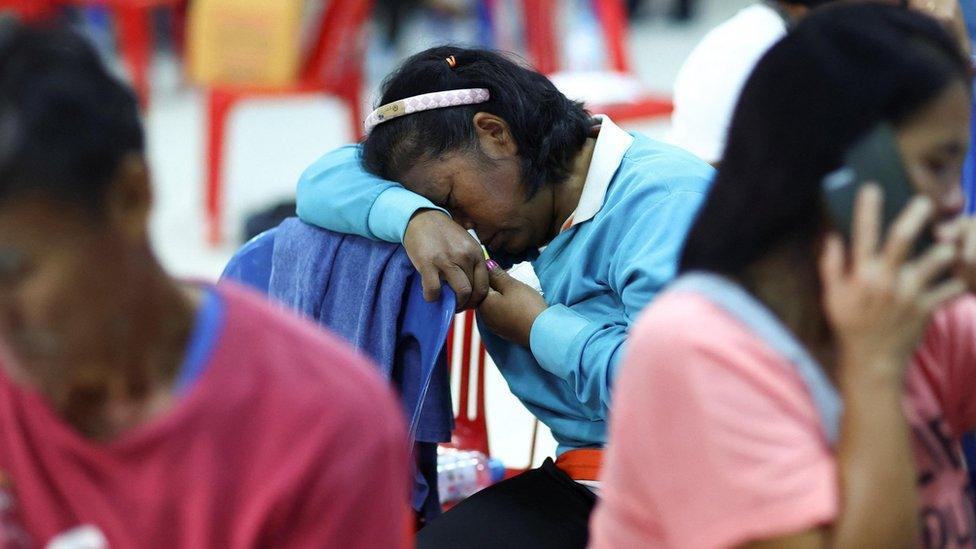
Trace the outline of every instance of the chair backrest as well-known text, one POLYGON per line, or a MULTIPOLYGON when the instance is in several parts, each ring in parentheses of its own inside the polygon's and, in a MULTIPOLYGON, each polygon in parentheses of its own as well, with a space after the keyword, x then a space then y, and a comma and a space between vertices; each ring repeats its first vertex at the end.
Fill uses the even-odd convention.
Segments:
POLYGON ((297 81, 301 70, 303 55, 300 37, 303 21, 304 0, 194 0, 188 10, 188 37, 186 62, 187 72, 194 82, 208 86, 219 86, 267 88, 279 88, 292 85, 297 81))
POLYGON ((275 236, 278 228, 272 228, 256 236, 241 247, 229 261, 220 277, 222 279, 231 279, 251 287, 264 294, 268 293, 271 274, 275 236))

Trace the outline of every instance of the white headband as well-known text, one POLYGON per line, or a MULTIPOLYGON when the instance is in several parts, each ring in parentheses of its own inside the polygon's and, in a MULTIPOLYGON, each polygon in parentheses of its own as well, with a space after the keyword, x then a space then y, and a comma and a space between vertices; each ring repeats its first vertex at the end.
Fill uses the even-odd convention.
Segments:
POLYGON ((417 112, 455 106, 479 104, 487 102, 490 97, 489 90, 484 88, 469 88, 436 92, 413 96, 384 105, 373 111, 366 119, 364 125, 365 133, 369 134, 374 127, 391 119, 417 112))

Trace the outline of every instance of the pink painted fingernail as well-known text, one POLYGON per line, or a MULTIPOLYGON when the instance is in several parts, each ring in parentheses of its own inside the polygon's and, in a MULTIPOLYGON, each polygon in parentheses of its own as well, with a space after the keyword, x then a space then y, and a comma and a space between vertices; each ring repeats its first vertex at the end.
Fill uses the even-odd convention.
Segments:
POLYGON ((493 259, 489 259, 486 261, 486 265, 489 271, 492 271, 498 268, 499 268, 499 264, 494 260, 493 259))

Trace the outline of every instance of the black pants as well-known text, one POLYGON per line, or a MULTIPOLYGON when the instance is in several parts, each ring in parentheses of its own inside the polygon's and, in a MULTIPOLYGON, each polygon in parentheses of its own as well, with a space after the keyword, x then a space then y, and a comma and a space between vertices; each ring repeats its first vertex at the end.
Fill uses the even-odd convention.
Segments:
POLYGON ((548 548, 561 549, 585 548, 588 540, 588 520, 596 501, 594 494, 585 487, 575 482, 556 466, 550 458, 540 468, 531 470, 478 492, 420 530, 417 537, 417 549, 485 549, 492 548, 515 549, 523 548, 544 549, 548 548))

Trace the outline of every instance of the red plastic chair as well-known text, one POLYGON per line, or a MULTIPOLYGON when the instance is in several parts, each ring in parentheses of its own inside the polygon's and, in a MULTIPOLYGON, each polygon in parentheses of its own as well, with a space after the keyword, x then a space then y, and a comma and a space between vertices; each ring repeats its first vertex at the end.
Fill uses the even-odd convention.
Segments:
POLYGON ((487 429, 485 403, 485 374, 486 348, 480 344, 474 349, 474 333, 476 329, 475 313, 471 310, 455 316, 454 326, 448 331, 446 347, 449 352, 449 367, 453 370, 454 366, 459 368, 460 388, 458 412, 455 417, 455 426, 449 446, 458 449, 481 451, 485 456, 490 455, 487 429), (461 352, 459 356, 454 353, 454 336, 459 329, 462 339, 461 352), (472 371, 478 377, 475 397, 473 403, 470 397, 472 371))
MULTIPOLYGON (((449 330, 446 345, 448 352, 448 365, 452 373, 454 367, 459 367, 459 385, 458 412, 455 416, 455 426, 450 443, 442 444, 442 446, 463 450, 476 450, 490 457, 490 451, 486 417, 485 382, 486 348, 480 342, 475 350, 474 335, 477 329, 476 316, 473 311, 467 311, 455 316, 454 323, 449 330), (454 353, 454 336, 459 331, 462 338, 461 353, 454 353), (472 375, 477 377, 474 401, 471 396, 472 375)), ((534 418, 530 443, 528 463, 525 467, 506 468, 506 479, 532 468, 536 453, 536 444, 539 427, 539 420, 534 418)))
POLYGON ((362 137, 362 90, 363 84, 362 31, 372 7, 372 0, 331 0, 323 13, 317 38, 310 55, 305 61, 298 81, 293 85, 282 88, 259 88, 232 86, 215 86, 207 91, 208 129, 206 164, 206 193, 205 200, 208 242, 213 246, 222 241, 222 198, 224 143, 228 116, 238 103, 245 100, 264 97, 289 96, 326 93, 342 99, 349 107, 352 136, 362 137))
MULTIPOLYGON (((525 39, 529 58, 538 71, 552 75, 559 70, 559 51, 554 23, 559 20, 557 0, 523 0, 522 4, 525 23, 525 39)), ((592 0, 592 5, 602 30, 609 69, 619 73, 632 74, 632 69, 627 48, 627 20, 622 0, 592 0)), ((591 112, 606 114, 616 121, 651 118, 670 115, 673 110, 671 99, 647 94, 643 94, 635 100, 624 103, 591 103, 587 105, 591 112)))

